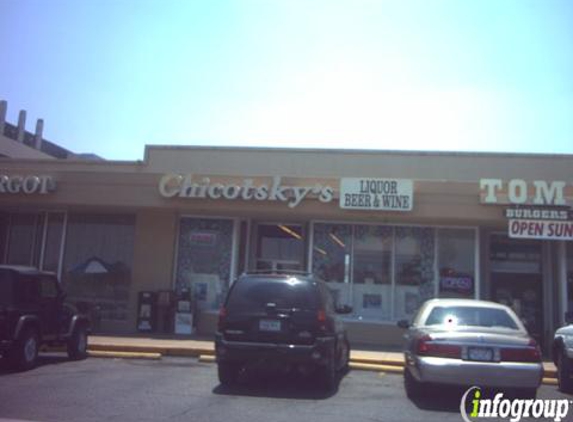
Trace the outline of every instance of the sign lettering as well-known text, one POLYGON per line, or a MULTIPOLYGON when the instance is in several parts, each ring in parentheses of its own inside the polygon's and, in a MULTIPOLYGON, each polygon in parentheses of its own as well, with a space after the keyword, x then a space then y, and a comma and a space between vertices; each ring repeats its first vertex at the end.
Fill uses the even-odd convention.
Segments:
POLYGON ((158 188, 161 195, 166 198, 172 198, 176 197, 187 198, 213 199, 271 201, 286 202, 289 208, 297 207, 309 194, 316 195, 319 201, 325 203, 331 202, 334 196, 334 188, 317 184, 313 186, 290 186, 282 185, 280 176, 273 177, 271 185, 265 184, 255 185, 253 179, 245 179, 239 184, 233 184, 211 183, 209 176, 198 180, 191 174, 184 175, 180 174, 166 174, 160 179, 158 188))
POLYGON ((411 211, 413 207, 413 184, 412 180, 398 179, 349 178, 341 178, 339 204, 340 208, 347 209, 370 210, 411 211))

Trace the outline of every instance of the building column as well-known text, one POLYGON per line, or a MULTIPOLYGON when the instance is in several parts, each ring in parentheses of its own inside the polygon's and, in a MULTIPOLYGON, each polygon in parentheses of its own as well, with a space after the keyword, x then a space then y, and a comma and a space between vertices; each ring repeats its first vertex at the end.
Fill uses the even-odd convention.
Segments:
POLYGON ((26 115, 26 111, 22 109, 19 113, 18 121, 17 134, 17 141, 19 142, 23 142, 24 140, 25 128, 26 115))
POLYGON ((558 305, 559 313, 559 322, 561 326, 565 325, 565 314, 568 310, 568 297, 567 274, 567 266, 566 241, 559 241, 557 244, 557 249, 556 253, 557 259, 557 275, 558 287, 559 301, 558 305))

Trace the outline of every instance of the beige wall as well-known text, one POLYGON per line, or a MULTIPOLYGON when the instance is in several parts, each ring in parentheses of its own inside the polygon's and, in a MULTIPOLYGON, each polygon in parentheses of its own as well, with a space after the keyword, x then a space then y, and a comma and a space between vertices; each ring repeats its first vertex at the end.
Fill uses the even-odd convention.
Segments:
POLYGON ((135 236, 135 241, 132 278, 132 287, 130 297, 131 318, 128 323, 132 331, 136 328, 136 310, 139 291, 148 290, 171 290, 172 286, 175 249, 175 241, 177 222, 176 214, 170 211, 141 211, 137 213, 135 236))
MULTIPOLYGON (((136 223, 132 289, 130 299, 130 321, 110 328, 120 332, 133 332, 135 328, 137 293, 142 290, 172 289, 177 223, 180 214, 249 218, 267 221, 306 222, 313 220, 372 222, 383 224, 417 224, 474 226, 480 227, 481 251, 482 288, 489 289, 489 276, 484 265, 489 255, 485 239, 490 230, 507 230, 507 223, 502 211, 504 206, 480 205, 479 178, 539 180, 563 180, 567 182, 567 200, 570 205, 573 198, 573 156, 556 156, 492 154, 423 153, 252 149, 231 148, 149 147, 144 162, 87 162, 68 160, 20 160, 0 159, 0 173, 5 174, 43 174, 52 176, 58 185, 56 191, 46 195, 0 194, 0 208, 6 210, 56 210, 136 213, 136 223), (208 200, 180 198, 163 198, 158 191, 159 178, 169 172, 211 176, 212 180, 239 181, 245 178, 267 178, 274 175, 282 176, 284 184, 311 184, 316 182, 329 185, 338 191, 340 177, 379 177, 412 179, 414 183, 414 209, 410 212, 372 212, 340 209, 337 199, 325 204, 315 199, 307 199, 294 209, 278 201, 208 200)), ((351 323, 351 339, 356 342, 400 344, 401 334, 397 327, 383 324, 351 323)), ((216 322, 215 314, 200 319, 200 331, 210 331, 216 322)))

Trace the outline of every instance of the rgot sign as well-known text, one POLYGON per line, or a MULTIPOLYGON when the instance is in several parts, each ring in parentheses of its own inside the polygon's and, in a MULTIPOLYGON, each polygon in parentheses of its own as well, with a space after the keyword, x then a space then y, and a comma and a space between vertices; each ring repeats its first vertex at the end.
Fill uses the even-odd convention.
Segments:
POLYGON ((15 175, 0 175, 0 194, 46 194, 54 190, 55 190, 55 183, 50 176, 42 175, 29 175, 25 176, 15 175))

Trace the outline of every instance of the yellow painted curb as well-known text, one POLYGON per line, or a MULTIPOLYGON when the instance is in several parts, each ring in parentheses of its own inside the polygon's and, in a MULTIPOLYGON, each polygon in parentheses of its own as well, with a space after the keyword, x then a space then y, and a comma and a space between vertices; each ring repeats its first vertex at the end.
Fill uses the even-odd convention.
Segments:
POLYGON ((159 353, 153 353, 131 352, 109 351, 92 350, 88 350, 88 357, 105 358, 114 358, 137 359, 143 359, 158 360, 162 358, 162 355, 159 353))
POLYGON ((374 364, 356 363, 351 361, 349 365, 351 369, 356 370, 360 370, 380 372, 394 373, 399 374, 403 373, 403 367, 399 367, 394 365, 380 365, 374 364))
POLYGON ((551 378, 543 378, 542 383, 546 385, 554 385, 554 386, 558 385, 558 383, 557 379, 551 378))
POLYGON ((214 355, 200 355, 198 360, 200 361, 198 362, 208 363, 212 363, 216 362, 216 359, 214 355))

